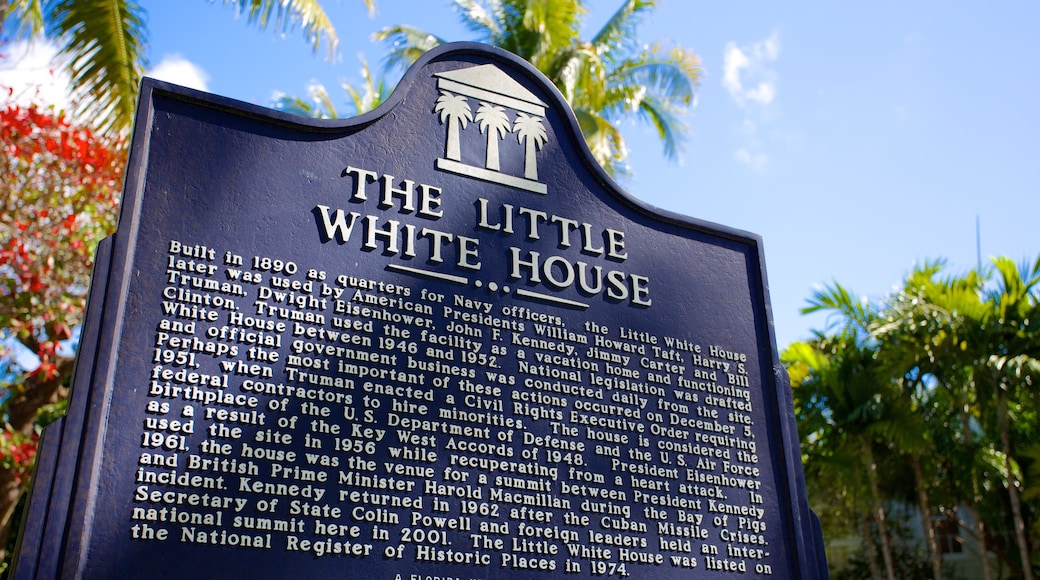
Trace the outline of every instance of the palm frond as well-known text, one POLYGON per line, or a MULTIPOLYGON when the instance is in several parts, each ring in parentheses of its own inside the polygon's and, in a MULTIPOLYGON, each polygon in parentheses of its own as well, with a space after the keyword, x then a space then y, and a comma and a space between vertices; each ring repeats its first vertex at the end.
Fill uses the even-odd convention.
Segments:
POLYGON ((581 108, 574 111, 587 144, 593 156, 608 173, 613 176, 627 172, 627 167, 624 162, 626 154, 626 148, 624 140, 617 127, 605 118, 587 109, 581 108))
POLYGON ((685 106, 692 103, 701 74, 700 60, 696 55, 679 47, 673 47, 666 52, 662 46, 654 44, 635 57, 620 62, 610 76, 608 82, 613 86, 623 84, 636 84, 646 87, 661 99, 674 103, 679 106, 685 106))
POLYGON ((845 319, 844 327, 855 325, 865 331, 869 328, 876 318, 876 311, 863 300, 857 297, 839 284, 835 283, 831 286, 815 290, 808 300, 808 305, 801 310, 802 314, 808 314, 825 311, 831 311, 845 319))
POLYGON ((21 39, 31 39, 44 32, 45 24, 43 4, 41 0, 13 0, 8 4, 6 12, 0 11, 0 28, 5 21, 18 23, 18 27, 10 38, 21 39))
POLYGON ((685 108, 692 103, 700 73, 698 58, 678 47, 667 57, 661 57, 659 47, 655 46, 645 51, 638 57, 625 61, 618 66, 607 81, 612 93, 608 99, 612 104, 637 113, 654 126, 663 145, 666 158, 677 159, 689 128, 682 118, 685 108))
POLYGON ((544 72, 559 52, 575 44, 578 40, 578 34, 581 18, 586 12, 580 0, 502 0, 498 5, 501 9, 494 14, 500 19, 495 34, 481 40, 501 47, 522 57, 544 72))
POLYGON ((389 42, 390 46, 385 61, 385 68, 389 70, 404 66, 408 66, 415 62, 424 53, 446 42, 446 41, 434 35, 415 27, 404 25, 395 25, 383 29, 374 34, 372 38, 377 42, 389 42))
POLYGON ((657 0, 625 0, 618 9, 593 37, 590 42, 597 51, 609 60, 618 49, 622 49, 635 38, 635 30, 638 25, 643 13, 652 10, 655 6, 657 0))
POLYGON ((1029 459, 1029 467, 1028 472, 1029 476, 1026 481, 1029 483, 1024 488, 1023 498, 1034 501, 1040 499, 1040 444, 1036 443, 1032 443, 1024 447, 1020 452, 1021 455, 1029 459))
POLYGON ((542 72, 552 81, 563 94, 565 99, 570 103, 575 90, 577 74, 578 69, 581 65, 581 60, 584 56, 584 51, 582 45, 577 45, 560 50, 542 72))
POLYGON ((501 27, 503 10, 502 3, 498 0, 455 0, 455 8, 460 14, 463 24, 471 31, 481 35, 481 40, 486 41, 500 37, 502 33, 501 27))
MULTIPOLYGON (((677 157, 688 129, 682 118, 691 104, 701 75, 700 62, 694 54, 679 47, 665 49, 658 45, 643 49, 637 48, 635 30, 642 16, 656 7, 656 0, 626 0, 589 42, 582 40, 579 33, 586 8, 583 0, 453 0, 465 27, 479 35, 478 40, 503 48, 529 61, 555 84, 576 114, 587 143, 597 161, 613 176, 627 174, 626 147, 617 124, 631 114, 654 126, 669 158, 677 157)), ((386 62, 387 69, 413 63, 424 52, 443 43, 443 39, 411 26, 399 25, 386 28, 375 35, 373 39, 391 43, 386 62)))
POLYGON ((321 109, 319 105, 312 100, 308 101, 298 96, 293 95, 281 94, 275 100, 273 107, 280 111, 300 116, 311 118, 327 118, 321 109))
POLYGON ((652 96, 647 96, 639 101, 639 112, 641 117, 649 121, 655 128, 664 148, 665 157, 669 159, 676 159, 680 156, 685 138, 689 131, 689 127, 681 118, 675 109, 667 103, 652 96))
POLYGON ((65 39, 58 56, 68 60, 74 97, 78 103, 78 111, 87 118, 98 119, 98 129, 104 132, 124 130, 129 127, 134 113, 137 90, 145 65, 143 48, 147 41, 142 9, 136 3, 129 0, 100 0, 90 3, 73 0, 60 0, 53 5, 49 17, 50 35, 65 39))
MULTIPOLYGON (((224 0, 225 6, 233 5, 246 14, 250 23, 258 25, 262 30, 273 24, 284 32, 292 30, 297 25, 302 27, 307 38, 313 45, 313 49, 317 52, 323 43, 327 44, 327 56, 330 60, 334 57, 338 43, 338 36, 333 25, 318 0, 224 0)), ((371 0, 366 0, 370 13, 372 9, 371 0)))
POLYGON ((361 72, 363 83, 362 89, 360 90, 347 82, 343 82, 342 86, 350 96, 354 109, 354 114, 359 115, 375 109, 386 100, 389 94, 384 77, 380 77, 378 82, 374 81, 369 65, 365 59, 361 56, 362 66, 361 72))
POLYGON ((1006 487, 1013 476, 1018 481, 1022 481, 1022 473, 1018 463, 1014 458, 1009 459, 1007 455, 1000 450, 992 446, 988 446, 980 450, 975 459, 981 467, 999 476, 1001 485, 1006 487), (1007 466, 1010 464, 1010 472, 1007 466))

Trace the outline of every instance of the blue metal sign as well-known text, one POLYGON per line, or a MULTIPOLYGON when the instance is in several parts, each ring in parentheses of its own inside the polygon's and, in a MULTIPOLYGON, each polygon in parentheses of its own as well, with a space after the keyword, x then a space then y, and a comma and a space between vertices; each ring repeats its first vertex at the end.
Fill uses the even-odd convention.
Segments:
POLYGON ((118 233, 102 247, 68 419, 48 433, 17 573, 21 577, 324 577, 396 580, 576 577, 654 578, 749 577, 812 578, 825 576, 806 499, 789 393, 773 337, 759 237, 654 209, 621 191, 591 159, 571 110, 548 81, 518 57, 483 46, 462 43, 432 51, 411 69, 389 101, 373 113, 346 121, 311 121, 153 81, 143 87, 118 233))

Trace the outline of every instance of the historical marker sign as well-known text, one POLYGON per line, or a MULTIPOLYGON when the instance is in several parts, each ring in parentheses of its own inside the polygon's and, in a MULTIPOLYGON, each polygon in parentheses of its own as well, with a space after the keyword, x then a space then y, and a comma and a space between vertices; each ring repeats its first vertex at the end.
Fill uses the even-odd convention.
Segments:
POLYGON ((619 190, 590 159, 573 116, 556 90, 529 65, 502 51, 465 43, 433 51, 412 68, 386 106, 348 121, 309 121, 149 80, 144 83, 118 233, 102 246, 69 416, 47 435, 17 573, 21 577, 327 577, 389 580, 573 577, 672 578, 745 576, 814 578, 823 575, 805 497, 788 391, 773 339, 760 240, 754 236, 650 208, 619 190))

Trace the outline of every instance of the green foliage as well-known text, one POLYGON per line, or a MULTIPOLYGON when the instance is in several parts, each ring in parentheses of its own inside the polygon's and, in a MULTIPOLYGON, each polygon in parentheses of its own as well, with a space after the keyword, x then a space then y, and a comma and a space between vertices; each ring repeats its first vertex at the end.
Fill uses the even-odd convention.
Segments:
MULTIPOLYGON (((898 514, 890 520, 890 526, 896 539, 893 546, 893 551, 896 575, 902 580, 929 580, 932 576, 927 555, 920 546, 913 541, 913 534, 909 520, 906 514, 898 514)), ((872 576, 866 554, 860 552, 851 558, 848 567, 835 573, 832 577, 847 580, 871 580, 872 576)), ((957 577, 954 565, 946 565, 942 576, 943 580, 955 580, 957 577)), ((877 530, 875 526, 870 530, 876 541, 877 535, 877 530)))
MULTIPOLYGON (((627 145, 617 125, 626 118, 633 117, 653 127, 661 141, 665 155, 673 159, 679 156, 688 130, 683 118, 693 105, 695 91, 701 75, 699 60, 692 52, 681 47, 639 43, 635 32, 640 21, 651 14, 657 3, 652 0, 626 0, 591 39, 585 41, 579 35, 587 10, 582 0, 453 0, 464 25, 476 36, 474 40, 503 48, 529 61, 553 82, 573 109, 586 141, 596 160, 612 175, 626 174, 627 145)), ((374 39, 389 44, 386 60, 387 71, 393 71, 411 64, 427 51, 448 41, 414 26, 402 24, 385 28, 374 35, 374 39)), ((311 107, 297 97, 283 97, 277 105, 280 109, 322 117, 331 107, 311 107)), ((372 94, 372 82, 365 65, 366 93, 357 93, 349 83, 344 85, 355 102, 355 113, 361 113, 370 109, 358 107, 358 94, 372 94)), ((364 103, 378 105, 381 99, 364 103)))
MULTIPOLYGON (((330 59, 334 57, 338 41, 338 37, 332 24, 317 0, 283 0, 275 2, 262 0, 224 0, 224 6, 235 6, 239 12, 247 14, 248 22, 265 29, 271 24, 285 32, 290 31, 297 25, 301 26, 308 41, 312 43, 314 50, 318 51, 323 43, 327 44, 327 54, 330 59)), ((365 0, 370 16, 374 10, 374 0, 365 0)))
MULTIPOLYGON (((147 13, 135 0, 15 0, 9 3, 0 1, 0 25, 13 25, 15 29, 11 37, 35 40, 40 34, 59 43, 58 61, 70 72, 72 89, 80 118, 93 120, 95 130, 108 134, 125 132, 132 122, 140 80, 147 63, 147 13)), ((274 26, 284 31, 300 26, 316 51, 325 43, 331 59, 338 41, 335 30, 318 0, 224 0, 224 4, 245 13, 249 22, 263 28, 274 26)), ((374 0, 364 0, 371 14, 374 0)))
POLYGON ((59 342, 68 339, 81 318, 96 244, 114 229, 118 196, 125 159, 125 141, 98 136, 87 128, 71 123, 55 111, 11 105, 0 111, 0 125, 4 146, 0 162, 0 212, 6 217, 0 227, 0 325, 39 357, 40 365, 34 372, 47 380, 59 375, 59 342))
POLYGON ((285 112, 316 119, 329 119, 363 114, 376 108, 389 97, 390 89, 385 77, 374 78, 367 62, 363 58, 361 73, 363 84, 357 87, 345 81, 340 85, 350 96, 350 109, 342 112, 337 109, 326 87, 319 83, 312 84, 307 89, 309 101, 294 95, 279 95, 274 104, 274 108, 285 112))
POLYGON ((50 37, 63 39, 59 57, 67 62, 76 101, 85 105, 80 108, 84 118, 101 118, 98 129, 102 131, 119 130, 134 117, 136 89, 144 70, 144 47, 147 40, 143 11, 135 2, 111 0, 87 3, 80 0, 61 0, 48 6, 45 31, 50 37))
MULTIPOLYGON (((829 312, 828 328, 810 341, 789 346, 782 357, 790 373, 808 483, 816 510, 838 512, 846 522, 862 521, 878 510, 879 503, 866 501, 870 458, 876 462, 881 506, 917 506, 926 522, 943 514, 967 513, 974 522, 962 521, 958 532, 966 541, 981 542, 1018 576, 1031 577, 1030 555, 1040 544, 1040 464, 1036 385, 1040 375, 1040 330, 1035 322, 1040 311, 1040 261, 1019 265, 1005 258, 996 258, 990 268, 957 275, 944 275, 942 262, 928 262, 907 275, 902 287, 872 304, 838 284, 813 293, 804 312, 829 312), (855 454, 850 442, 858 437, 863 453, 855 454), (922 475, 907 478, 908 468, 922 475)), ((891 550, 895 569, 903 558, 898 555, 906 531, 892 530, 891 550)), ((884 528, 874 525, 875 540, 862 543, 883 550, 884 528)), ((941 554, 933 554, 933 572, 942 570, 941 554)), ((826 515, 822 521, 835 521, 836 516, 826 515)), ((927 537, 924 526, 916 537, 927 537)), ((847 535, 855 526, 841 528, 847 535)))
POLYGON ((82 320, 96 244, 114 230, 119 190, 122 183, 126 149, 124 140, 100 135, 67 119, 52 109, 8 105, 0 111, 0 213, 6 217, 0 223, 0 327, 17 343, 34 354, 39 364, 23 368, 7 353, 0 358, 4 395, 0 400, 0 514, 0 547, 7 545, 15 507, 25 488, 40 425, 52 421, 61 410, 72 365, 71 354, 62 346, 82 320))

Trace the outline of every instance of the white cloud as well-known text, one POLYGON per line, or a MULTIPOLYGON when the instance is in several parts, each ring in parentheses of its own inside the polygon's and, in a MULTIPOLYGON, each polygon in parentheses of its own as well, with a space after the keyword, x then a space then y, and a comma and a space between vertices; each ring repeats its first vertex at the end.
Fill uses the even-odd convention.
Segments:
POLYGON ((16 102, 24 106, 31 104, 54 105, 60 109, 67 109, 70 100, 69 77, 65 70, 55 59, 59 48, 54 44, 41 38, 33 42, 21 41, 12 43, 4 47, 4 56, 0 60, 0 86, 16 102))
POLYGON ((736 131, 742 144, 735 150, 734 159, 758 172, 764 171, 768 168, 769 158, 766 145, 759 134, 759 125, 769 120, 769 109, 777 97, 777 75, 770 65, 780 57, 779 33, 775 32, 766 39, 746 46, 739 46, 734 42, 728 42, 724 50, 722 85, 733 100, 744 112, 744 118, 736 131))
POLYGON ((208 74, 198 65, 178 54, 170 54, 164 56, 158 64, 146 72, 146 76, 186 87, 204 91, 208 91, 208 74))
POLYGON ((768 105, 773 101, 776 91, 775 84, 771 82, 763 81, 754 88, 746 92, 747 99, 763 105, 768 105))
POLYGON ((742 147, 737 149, 734 155, 736 160, 757 172, 763 172, 767 167, 769 160, 768 156, 761 152, 753 152, 747 148, 742 147))
MULTIPOLYGON (((50 41, 40 38, 32 42, 18 41, 5 46, 0 61, 0 98, 8 98, 21 105, 53 105, 60 110, 68 110, 72 100, 69 76, 65 68, 57 58, 58 46, 50 41)), ((177 54, 162 58, 158 65, 148 71, 146 75, 180 85, 207 91, 208 76, 202 68, 177 54)))
POLYGON ((725 46, 723 69, 723 86, 732 97, 737 98, 744 92, 740 75, 742 70, 749 66, 749 60, 743 51, 737 47, 735 43, 731 42, 725 46))
POLYGON ((776 95, 776 73, 768 65, 779 58, 780 48, 779 35, 775 31, 769 38, 742 48, 732 41, 726 45, 723 60, 723 86, 738 105, 745 107, 749 102, 764 106, 772 103, 776 95))

